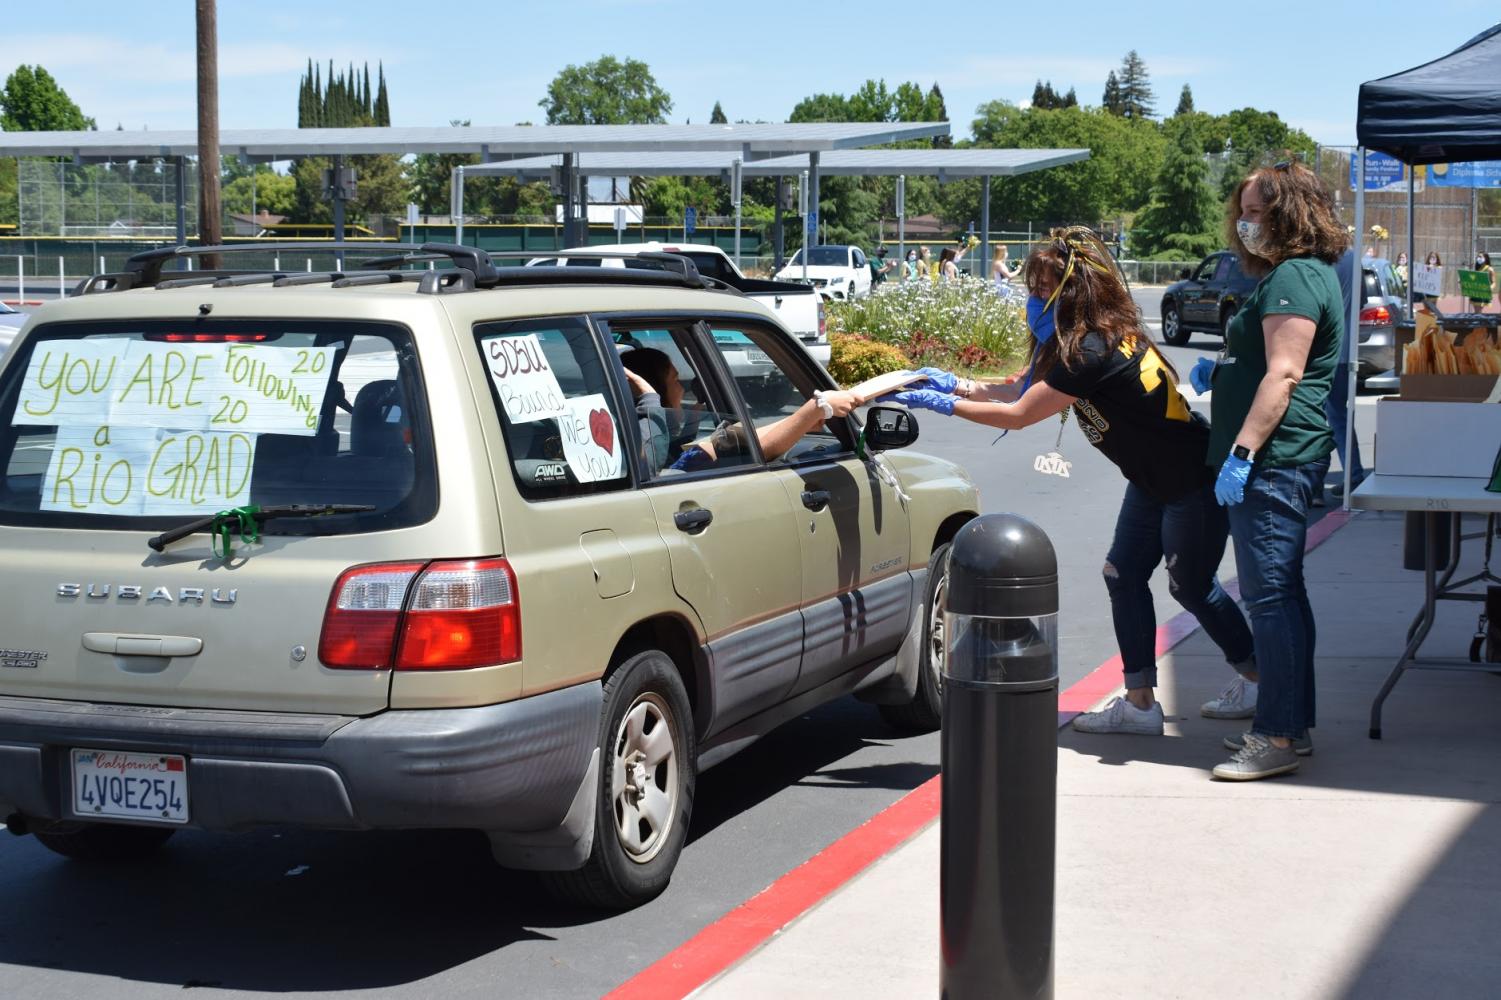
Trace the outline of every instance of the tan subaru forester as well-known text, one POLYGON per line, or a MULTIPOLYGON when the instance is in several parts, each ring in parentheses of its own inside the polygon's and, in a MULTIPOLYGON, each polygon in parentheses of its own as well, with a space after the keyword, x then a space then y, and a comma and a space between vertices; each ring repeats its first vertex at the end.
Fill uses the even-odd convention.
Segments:
POLYGON ((644 254, 626 267, 499 267, 473 248, 383 246, 384 258, 359 263, 355 247, 318 249, 350 257, 333 271, 179 270, 199 250, 150 251, 36 312, 0 369, 0 817, 69 858, 127 861, 156 849, 179 827, 232 831, 268 824, 327 829, 462 828, 485 831, 501 864, 538 870, 564 896, 603 907, 634 906, 664 889, 686 839, 697 774, 817 704, 851 693, 878 704, 890 722, 920 728, 939 724, 941 619, 936 617, 947 541, 979 508, 973 482, 954 464, 897 449, 917 436, 912 415, 892 406, 823 421, 772 458, 759 435, 835 386, 764 307, 699 275, 685 258, 644 254), (663 354, 656 393, 632 394, 637 350, 663 354))

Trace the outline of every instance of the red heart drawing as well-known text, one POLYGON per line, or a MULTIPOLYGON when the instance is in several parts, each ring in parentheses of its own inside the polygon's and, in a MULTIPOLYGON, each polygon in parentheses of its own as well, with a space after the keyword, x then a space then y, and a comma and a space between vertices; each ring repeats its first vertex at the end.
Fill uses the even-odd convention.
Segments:
POLYGON ((613 454, 614 438, 614 429, 613 422, 607 410, 603 409, 594 409, 589 414, 589 424, 592 437, 596 444, 607 452, 613 454))

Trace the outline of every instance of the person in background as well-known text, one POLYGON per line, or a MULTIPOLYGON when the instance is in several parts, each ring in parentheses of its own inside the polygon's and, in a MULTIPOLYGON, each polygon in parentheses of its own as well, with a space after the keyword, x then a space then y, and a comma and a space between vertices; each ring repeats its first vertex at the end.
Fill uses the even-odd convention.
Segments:
POLYGON ((1398 255, 1394 270, 1404 287, 1408 281, 1408 256, 1406 251, 1400 251, 1398 255))
MULTIPOLYGON (((1442 267, 1441 257, 1437 251, 1430 251, 1430 252, 1425 262, 1427 266, 1434 267, 1442 267)), ((1430 295, 1424 294, 1421 299, 1422 303, 1432 308, 1436 297, 1430 295)))
POLYGON ((995 251, 991 266, 991 276, 996 292, 1004 297, 1009 297, 1011 290, 1010 282, 1018 276, 1018 271, 1010 266, 1008 262, 1008 247, 1004 244, 999 244, 995 251))
POLYGON ((883 243, 873 255, 866 258, 871 272, 871 291, 874 292, 879 285, 887 280, 887 274, 901 265, 896 261, 886 261, 888 249, 883 243))
POLYGON ((946 247, 941 251, 940 260, 937 272, 937 280, 947 281, 958 280, 958 271, 957 262, 960 251, 946 247))
POLYGON ((1120 469, 1127 483, 1103 573, 1123 666, 1125 693, 1096 711, 1075 717, 1073 727, 1082 732, 1163 735, 1164 711, 1156 698, 1156 618, 1150 579, 1165 560, 1170 592, 1183 607, 1193 613, 1239 676, 1224 695, 1203 706, 1200 713, 1213 718, 1248 718, 1256 701, 1252 635, 1245 617, 1215 578, 1228 536, 1228 519, 1212 494, 1213 471, 1204 464, 1210 429, 1181 396, 1172 366, 1151 341, 1108 249, 1086 228, 1055 229, 1050 240, 1032 251, 1024 266, 1028 324, 1033 336, 1032 364, 1024 382, 976 383, 933 368, 921 369, 929 384, 894 395, 894 401, 1010 431, 1053 418, 1066 420, 1070 407, 1087 439, 1120 469))
POLYGON ((1350 245, 1350 236, 1337 217, 1330 193, 1311 170, 1297 162, 1285 161, 1254 171, 1239 184, 1227 204, 1227 240, 1247 273, 1262 279, 1228 325, 1223 360, 1213 366, 1209 463, 1219 467, 1214 492, 1228 511, 1242 597, 1251 621, 1260 686, 1251 731, 1225 739, 1234 756, 1211 772, 1216 779, 1246 781, 1292 772, 1299 768, 1299 752, 1312 752, 1309 730, 1315 725, 1315 622, 1303 573, 1308 513, 1315 488, 1325 477, 1334 443, 1326 409, 1347 315, 1334 265, 1350 245))
MULTIPOLYGON (((1351 334, 1349 317, 1354 291, 1354 253, 1352 249, 1346 251, 1335 265, 1342 297, 1343 327, 1338 364, 1324 409, 1334 437, 1334 443, 1342 468, 1350 469, 1352 490, 1363 481, 1367 473, 1361 462, 1358 438, 1351 436, 1348 455, 1346 451, 1346 438, 1349 392, 1348 373, 1344 366, 1348 358, 1351 334)), ((1320 479, 1311 503, 1316 507, 1325 507, 1325 482, 1320 479)), ((1327 489, 1337 502, 1342 502, 1344 486, 1342 480, 1327 489)))
POLYGON ((916 276, 923 279, 936 280, 935 266, 932 261, 929 247, 924 245, 919 247, 917 259, 916 276))
POLYGON ((918 261, 918 256, 916 248, 907 251, 906 259, 901 272, 901 281, 908 281, 915 280, 918 275, 917 267, 918 261))
MULTIPOLYGON (((1497 278, 1488 253, 1483 251, 1478 251, 1474 259, 1474 269, 1487 274, 1490 286, 1491 294, 1490 301, 1495 302, 1497 291, 1497 278)), ((1469 299, 1470 312, 1480 312, 1490 303, 1475 299, 1469 299)))

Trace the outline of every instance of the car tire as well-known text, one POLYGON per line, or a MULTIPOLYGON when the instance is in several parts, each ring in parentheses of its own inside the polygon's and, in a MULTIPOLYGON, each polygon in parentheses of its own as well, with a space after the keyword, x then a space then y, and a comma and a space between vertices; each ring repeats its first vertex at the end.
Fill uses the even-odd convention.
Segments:
POLYGON ((887 723, 902 729, 921 732, 934 731, 942 725, 942 678, 945 637, 942 617, 944 588, 946 583, 948 543, 936 548, 930 557, 922 607, 923 623, 919 659, 917 692, 909 703, 895 705, 880 705, 879 710, 887 723))
POLYGON ((1228 332, 1230 323, 1237 311, 1237 307, 1233 305, 1229 305, 1221 309, 1219 328, 1220 335, 1223 341, 1228 342, 1228 332))
POLYGON ((87 863, 112 864, 143 860, 156 852, 177 830, 171 828, 87 823, 72 829, 62 828, 34 831, 34 835, 41 844, 53 852, 69 859, 87 863))
POLYGON ((681 678, 672 659, 658 650, 647 650, 626 660, 605 682, 599 739, 600 769, 592 852, 583 867, 574 871, 540 873, 550 892, 567 901, 599 909, 622 910, 637 906, 659 895, 667 886, 686 840, 694 796, 696 752, 691 707, 681 678), (665 745, 655 737, 665 732, 665 745), (646 798, 654 803, 643 810, 646 798))
POLYGON ((1182 346, 1188 342, 1190 333, 1183 325, 1177 303, 1169 301, 1162 306, 1162 336, 1165 343, 1175 346, 1182 346))

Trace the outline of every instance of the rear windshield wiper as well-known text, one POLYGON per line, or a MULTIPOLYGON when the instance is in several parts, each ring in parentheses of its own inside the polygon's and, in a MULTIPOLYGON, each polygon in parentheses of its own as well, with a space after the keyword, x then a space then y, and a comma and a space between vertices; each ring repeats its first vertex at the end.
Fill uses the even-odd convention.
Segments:
POLYGON ((162 552, 165 546, 197 532, 207 530, 212 534, 216 553, 227 559, 231 551, 231 536, 237 532, 243 541, 251 542, 259 539, 259 526, 267 520, 294 517, 309 517, 369 512, 377 509, 373 505, 322 503, 257 506, 253 505, 222 511, 187 523, 149 539, 147 543, 152 550, 162 552), (223 552, 219 554, 219 545, 222 539, 223 552))

